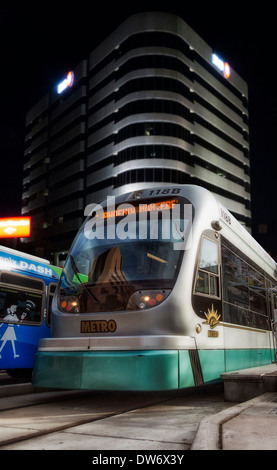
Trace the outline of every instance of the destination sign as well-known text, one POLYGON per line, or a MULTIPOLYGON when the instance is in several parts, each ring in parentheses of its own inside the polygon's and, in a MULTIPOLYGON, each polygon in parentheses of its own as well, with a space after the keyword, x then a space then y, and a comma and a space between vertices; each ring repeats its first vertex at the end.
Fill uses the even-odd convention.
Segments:
POLYGON ((141 203, 135 206, 130 204, 121 204, 117 209, 109 211, 104 211, 104 219, 116 217, 121 217, 125 215, 146 212, 154 212, 167 210, 171 210, 178 203, 178 199, 172 199, 170 200, 147 203, 141 203))

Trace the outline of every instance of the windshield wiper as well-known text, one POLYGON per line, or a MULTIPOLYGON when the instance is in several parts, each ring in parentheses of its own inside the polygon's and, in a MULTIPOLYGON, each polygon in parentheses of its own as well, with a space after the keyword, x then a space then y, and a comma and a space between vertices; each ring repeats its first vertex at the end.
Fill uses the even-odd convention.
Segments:
POLYGON ((86 285, 81 279, 78 272, 78 269, 75 263, 74 259, 72 255, 70 255, 70 261, 72 269, 78 280, 81 285, 88 295, 92 298, 95 303, 99 304, 99 302, 95 296, 93 294, 88 288, 86 285))

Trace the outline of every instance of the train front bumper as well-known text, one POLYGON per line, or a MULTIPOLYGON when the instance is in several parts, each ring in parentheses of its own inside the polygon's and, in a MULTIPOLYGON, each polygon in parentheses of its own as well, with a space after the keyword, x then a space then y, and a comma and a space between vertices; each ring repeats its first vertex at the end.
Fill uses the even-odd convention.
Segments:
POLYGON ((69 338, 42 340, 36 357, 32 382, 34 386, 52 388, 91 390, 115 390, 145 391, 170 390, 195 386, 189 350, 195 350, 194 338, 170 336, 150 336, 148 337, 126 337, 106 338, 81 338, 69 338), (121 348, 123 343, 126 349, 121 348))

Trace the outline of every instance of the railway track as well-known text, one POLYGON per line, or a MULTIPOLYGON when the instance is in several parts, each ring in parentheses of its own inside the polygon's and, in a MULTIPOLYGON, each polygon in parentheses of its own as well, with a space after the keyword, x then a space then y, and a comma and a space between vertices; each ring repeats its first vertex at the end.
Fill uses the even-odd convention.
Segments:
POLYGON ((174 451, 189 450, 195 436, 200 421, 207 416, 215 414, 231 405, 224 401, 223 388, 216 386, 178 392, 141 393, 125 392, 95 392, 55 391, 12 396, 0 399, 0 450, 124 450, 157 450, 170 449, 174 451))

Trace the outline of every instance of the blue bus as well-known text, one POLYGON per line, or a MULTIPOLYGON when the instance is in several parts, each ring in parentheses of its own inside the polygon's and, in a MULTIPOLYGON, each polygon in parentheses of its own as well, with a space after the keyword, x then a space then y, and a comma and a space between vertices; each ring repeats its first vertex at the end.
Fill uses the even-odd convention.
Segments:
POLYGON ((5 247, 0 245, 0 369, 5 370, 13 377, 31 376, 35 356, 40 338, 46 338, 50 336, 51 330, 51 303, 62 269, 52 265, 47 260, 5 247))

